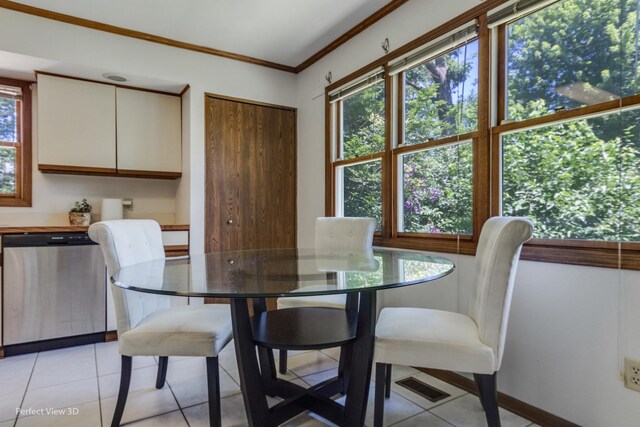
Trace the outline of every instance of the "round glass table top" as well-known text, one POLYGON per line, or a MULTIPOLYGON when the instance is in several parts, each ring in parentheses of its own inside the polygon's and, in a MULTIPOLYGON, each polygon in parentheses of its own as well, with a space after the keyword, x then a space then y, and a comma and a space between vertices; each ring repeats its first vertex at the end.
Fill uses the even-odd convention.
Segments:
POLYGON ((362 251, 352 250, 296 249, 272 249, 218 252, 192 256, 184 259, 163 259, 145 262, 125 267, 115 273, 111 279, 114 284, 125 289, 157 294, 198 297, 246 298, 263 297, 313 296, 377 290, 410 285, 431 281, 446 276, 455 269, 455 265, 448 259, 423 253, 383 248, 376 248, 362 251))

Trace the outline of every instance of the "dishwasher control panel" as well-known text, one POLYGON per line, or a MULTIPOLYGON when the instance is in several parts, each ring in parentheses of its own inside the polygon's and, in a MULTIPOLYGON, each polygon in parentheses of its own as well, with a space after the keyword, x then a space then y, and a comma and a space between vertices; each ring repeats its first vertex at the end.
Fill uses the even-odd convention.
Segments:
POLYGON ((20 247, 43 246, 68 245, 92 245, 97 244, 89 238, 88 233, 71 232, 69 233, 29 233, 12 235, 10 234, 3 236, 3 247, 20 247))

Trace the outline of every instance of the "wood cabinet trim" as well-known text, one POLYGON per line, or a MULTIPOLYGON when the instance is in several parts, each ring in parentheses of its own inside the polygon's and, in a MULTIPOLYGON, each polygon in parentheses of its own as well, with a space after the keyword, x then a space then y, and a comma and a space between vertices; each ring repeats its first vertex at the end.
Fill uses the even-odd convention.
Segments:
MULTIPOLYGON (((38 169, 43 173, 94 176, 104 176, 130 178, 168 179, 176 179, 181 178, 182 172, 149 171, 129 170, 105 168, 83 167, 61 165, 39 164, 38 169)), ((0 199, 0 207, 2 202, 0 199)))
POLYGON ((44 173, 53 173, 76 174, 83 175, 106 176, 110 176, 115 175, 117 170, 113 168, 87 167, 79 166, 57 165, 47 164, 38 164, 38 170, 44 173))
POLYGON ((150 178, 157 179, 176 179, 181 178, 182 174, 181 172, 152 171, 131 170, 117 169, 115 176, 122 177, 150 178))
MULTIPOLYGON (((0 235, 5 234, 39 233, 64 232, 86 232, 89 227, 87 226, 19 226, 15 227, 4 227, 0 228, 0 235)), ((161 231, 165 232, 176 231, 190 231, 190 226, 187 224, 177 224, 173 225, 161 225, 161 231)))

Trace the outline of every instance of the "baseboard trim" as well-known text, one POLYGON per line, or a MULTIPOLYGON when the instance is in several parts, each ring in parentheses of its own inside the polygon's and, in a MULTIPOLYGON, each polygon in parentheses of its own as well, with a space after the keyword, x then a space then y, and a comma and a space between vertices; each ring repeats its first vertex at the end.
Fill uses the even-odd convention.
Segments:
POLYGON ((118 339, 117 331, 113 330, 115 331, 106 331, 105 334, 105 342, 110 342, 117 341, 118 339))
POLYGON ((2 347, 0 347, 0 359, 3 359, 5 357, 4 354, 4 348, 2 347))
MULTIPOLYGON (((579 425, 569 421, 512 397, 501 392, 498 392, 498 400, 499 406, 505 409, 531 421, 543 427, 579 427, 579 425)), ((454 372, 425 368, 415 368, 421 371, 466 391, 477 396, 477 393, 474 381, 454 372)))

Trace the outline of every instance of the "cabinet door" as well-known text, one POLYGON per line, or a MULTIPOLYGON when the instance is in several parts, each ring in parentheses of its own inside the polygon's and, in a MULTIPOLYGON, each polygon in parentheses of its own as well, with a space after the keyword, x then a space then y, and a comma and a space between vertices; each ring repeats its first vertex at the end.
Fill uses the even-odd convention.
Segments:
POLYGON ((116 88, 117 118, 117 165, 118 171, 181 172, 181 97, 121 88, 116 88))
POLYGON ((86 168, 99 172, 115 172, 116 165, 115 98, 115 86, 39 74, 37 89, 38 113, 38 162, 42 170, 52 165, 67 166, 71 171, 86 168))

